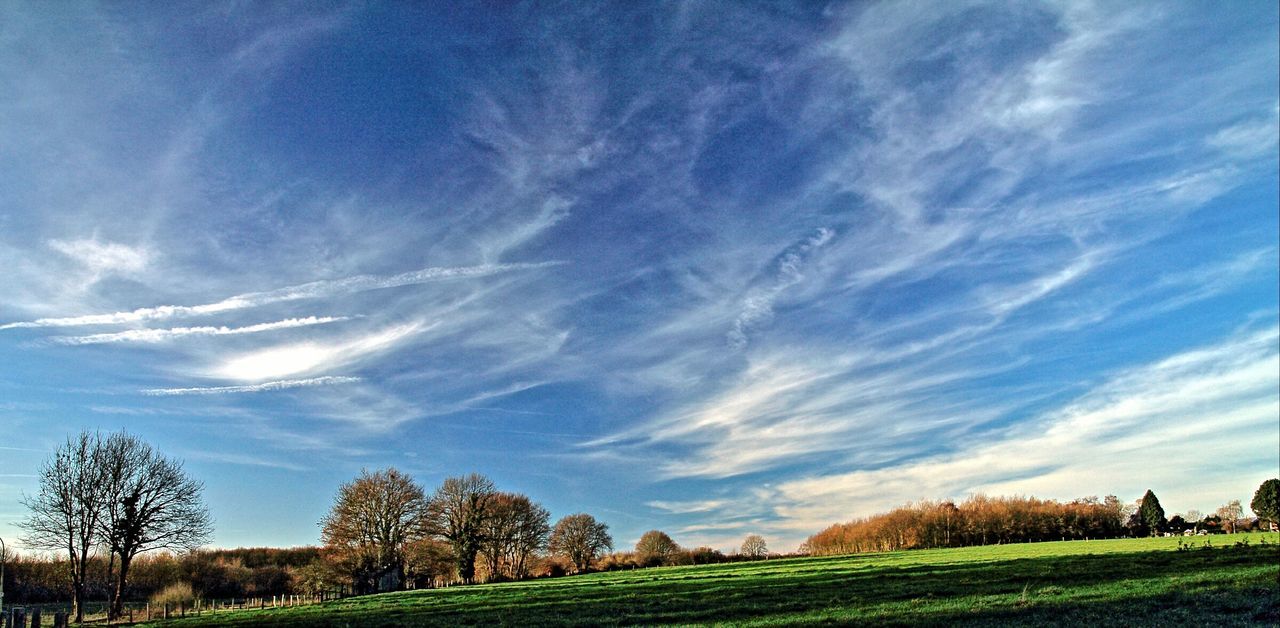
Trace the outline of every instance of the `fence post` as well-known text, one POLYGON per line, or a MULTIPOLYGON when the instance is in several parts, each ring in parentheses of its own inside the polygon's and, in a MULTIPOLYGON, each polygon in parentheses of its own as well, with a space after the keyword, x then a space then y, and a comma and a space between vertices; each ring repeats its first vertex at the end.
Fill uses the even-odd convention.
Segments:
POLYGON ((13 615, 13 623, 16 628, 26 628, 26 618, 24 609, 13 609, 12 613, 13 615))
POLYGON ((32 609, 31 618, 31 628, 41 628, 42 620, 41 613, 41 609, 37 608, 32 609))

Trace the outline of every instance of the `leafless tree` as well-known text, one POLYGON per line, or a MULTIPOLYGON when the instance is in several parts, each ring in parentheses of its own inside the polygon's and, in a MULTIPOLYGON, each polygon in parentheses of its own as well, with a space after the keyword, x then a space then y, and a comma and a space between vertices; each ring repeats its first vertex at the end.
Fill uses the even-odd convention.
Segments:
POLYGON ((481 552, 484 556, 490 580, 506 577, 518 579, 527 575, 528 558, 545 547, 550 532, 549 512, 523 494, 497 493, 489 501, 488 512, 483 526, 481 552))
POLYGON ((1218 508, 1216 514, 1221 518, 1223 525, 1230 527, 1230 533, 1236 533, 1238 520, 1243 517, 1243 508, 1239 500, 1231 500, 1229 503, 1218 508))
POLYGON ((473 473, 466 476, 447 478, 434 493, 429 503, 426 521, 430 533, 449 542, 454 552, 459 579, 467 584, 474 580, 476 558, 481 548, 489 503, 496 492, 493 482, 483 475, 473 473))
POLYGON ((99 525, 100 533, 110 551, 120 559, 109 617, 118 619, 123 609, 123 597, 131 564, 136 554, 157 549, 189 551, 207 542, 212 532, 212 521, 202 499, 203 484, 187 476, 179 462, 159 454, 153 447, 134 436, 121 432, 110 435, 102 444, 101 462, 106 496, 99 525))
POLYGON ((93 549, 97 545, 99 526, 108 497, 104 473, 102 439, 100 434, 86 431, 70 438, 46 460, 39 472, 39 491, 33 496, 23 496, 22 502, 31 512, 21 525, 25 531, 22 541, 27 547, 67 553, 72 584, 73 610, 77 623, 83 622, 85 594, 85 569, 93 549))
POLYGON ((612 549, 613 543, 606 524, 597 521, 590 514, 580 513, 566 516, 559 520, 551 534, 549 548, 552 553, 569 559, 573 564, 577 572, 585 571, 604 551, 612 549))
POLYGON ((768 551, 765 539, 761 536, 756 534, 750 534, 744 540, 740 549, 740 554, 753 558, 762 558, 768 556, 768 551))
POLYGON ((509 563, 512 577, 519 579, 527 576, 531 559, 537 554, 547 548, 551 531, 549 512, 539 504, 530 502, 527 508, 522 507, 519 511, 515 532, 509 547, 509 563))
POLYGON ((393 468, 372 473, 364 469, 355 480, 341 486, 330 513, 321 521, 323 542, 340 556, 341 561, 351 574, 357 589, 363 592, 400 589, 405 579, 405 545, 423 537, 425 533, 423 525, 427 504, 423 490, 408 476, 393 468))

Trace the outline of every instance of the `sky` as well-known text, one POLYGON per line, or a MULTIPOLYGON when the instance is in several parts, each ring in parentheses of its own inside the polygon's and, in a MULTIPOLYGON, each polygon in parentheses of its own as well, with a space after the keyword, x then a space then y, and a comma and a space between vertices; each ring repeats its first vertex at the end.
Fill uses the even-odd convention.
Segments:
POLYGON ((734 550, 750 532, 786 552, 823 527, 918 500, 1016 494, 1064 500, 1113 494, 1130 503, 1152 488, 1169 514, 1250 500, 1260 482, 1280 474, 1280 36, 1275 2, 1125 2, 233 3, 0 3, 0 539, 15 540, 42 460, 79 430, 130 431, 178 460, 204 485, 217 547, 314 545, 338 487, 364 469, 400 468, 430 491, 446 477, 477 471, 544 504, 555 518, 584 511, 607 523, 621 550, 655 528, 684 545, 734 550))

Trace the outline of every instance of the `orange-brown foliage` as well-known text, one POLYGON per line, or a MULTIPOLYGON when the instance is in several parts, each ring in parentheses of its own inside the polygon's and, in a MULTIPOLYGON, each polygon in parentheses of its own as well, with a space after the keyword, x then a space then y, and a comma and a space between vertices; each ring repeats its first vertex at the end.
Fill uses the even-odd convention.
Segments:
POLYGON ((957 505, 952 502, 922 502, 906 505, 888 512, 833 525, 810 537, 806 542, 809 553, 823 555, 1020 542, 1113 537, 1122 534, 1121 515, 1115 508, 1092 497, 1065 503, 1028 497, 989 497, 977 495, 957 505))

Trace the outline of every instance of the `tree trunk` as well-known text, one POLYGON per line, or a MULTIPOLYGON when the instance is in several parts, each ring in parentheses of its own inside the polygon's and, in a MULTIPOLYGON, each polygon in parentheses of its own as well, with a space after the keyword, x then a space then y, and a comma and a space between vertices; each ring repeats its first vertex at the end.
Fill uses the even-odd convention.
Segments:
POLYGON ((87 561, 87 552, 83 552, 78 557, 73 550, 70 557, 71 561, 70 567, 72 572, 73 604, 73 608, 76 623, 83 623, 84 615, 85 585, 85 568, 87 561))
POLYGON ((131 563, 131 558, 121 553, 120 560, 120 567, 116 578, 115 589, 109 613, 109 619, 119 619, 123 614, 123 595, 127 580, 127 576, 131 563))

